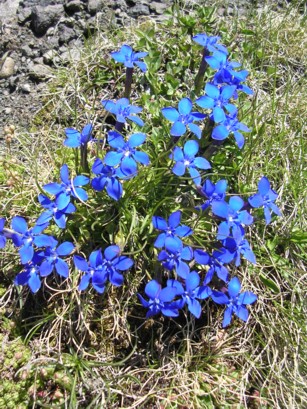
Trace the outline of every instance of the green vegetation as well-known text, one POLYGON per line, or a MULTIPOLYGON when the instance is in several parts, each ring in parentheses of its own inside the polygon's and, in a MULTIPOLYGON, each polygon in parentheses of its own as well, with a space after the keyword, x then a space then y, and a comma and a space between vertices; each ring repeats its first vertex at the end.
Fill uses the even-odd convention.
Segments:
MULTIPOLYGON (((37 196, 42 185, 57 179, 60 166, 65 162, 73 166, 76 159, 69 149, 63 148, 64 128, 70 126, 80 129, 89 119, 94 117, 95 138, 102 139, 113 124, 102 109, 100 99, 117 99, 123 91, 123 70, 108 56, 123 43, 148 52, 146 76, 134 74, 132 101, 143 109, 146 124, 143 131, 151 136, 145 147, 154 166, 141 169, 137 178, 125 183, 125 196, 117 204, 105 195, 93 198, 89 207, 79 208, 77 219, 71 223, 64 239, 74 240, 76 245, 91 251, 95 243, 118 243, 135 261, 135 268, 126 274, 125 284, 118 288, 110 287, 102 297, 93 291, 82 294, 76 289, 81 275, 75 271, 66 281, 50 275, 37 295, 11 285, 15 275, 20 271, 18 255, 9 244, 1 253, 0 268, 1 345, 0 358, 0 408, 50 407, 89 408, 246 408, 302 408, 307 398, 306 385, 307 368, 306 287, 307 214, 306 197, 306 140, 304 134, 307 101, 306 92, 306 18, 301 1, 275 9, 267 7, 244 17, 217 17, 217 7, 189 6, 189 14, 182 3, 171 10, 170 19, 160 24, 150 20, 124 30, 100 32, 85 45, 80 62, 59 69, 57 78, 51 85, 45 106, 34 120, 30 135, 14 131, 0 170, 2 215, 9 219, 16 214, 34 220, 40 212, 37 196), (151 224, 152 214, 167 215, 180 208, 185 222, 193 227, 197 244, 204 246, 213 239, 212 226, 205 218, 196 218, 193 207, 201 202, 184 177, 179 180, 165 165, 165 160, 157 155, 162 146, 167 154, 172 143, 169 134, 169 123, 161 117, 161 107, 175 106, 180 98, 190 94, 201 57, 200 48, 190 40, 198 32, 220 35, 224 44, 231 49, 231 57, 250 71, 248 85, 256 92, 253 98, 240 95, 240 119, 253 131, 246 136, 246 146, 240 151, 230 137, 211 158, 212 178, 227 177, 230 193, 248 194, 256 191, 259 178, 265 174, 279 194, 279 206, 284 214, 267 227, 261 219, 253 227, 249 240, 257 257, 257 266, 245 263, 235 271, 245 287, 258 294, 258 301, 250 310, 251 317, 247 325, 236 319, 225 331, 221 329, 222 309, 207 301, 203 318, 196 320, 187 313, 174 320, 160 317, 147 320, 136 295, 158 271, 153 244, 155 237, 151 224)), ((201 149, 206 149, 211 142, 205 139, 201 149)))

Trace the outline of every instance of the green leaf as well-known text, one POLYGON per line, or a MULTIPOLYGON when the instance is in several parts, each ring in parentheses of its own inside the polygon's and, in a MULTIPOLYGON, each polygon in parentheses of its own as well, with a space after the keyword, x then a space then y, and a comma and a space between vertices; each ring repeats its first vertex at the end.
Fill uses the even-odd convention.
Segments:
POLYGON ((279 288, 273 280, 269 279, 262 274, 260 274, 260 278, 263 283, 264 284, 269 288, 275 293, 277 294, 280 293, 280 289, 279 288))

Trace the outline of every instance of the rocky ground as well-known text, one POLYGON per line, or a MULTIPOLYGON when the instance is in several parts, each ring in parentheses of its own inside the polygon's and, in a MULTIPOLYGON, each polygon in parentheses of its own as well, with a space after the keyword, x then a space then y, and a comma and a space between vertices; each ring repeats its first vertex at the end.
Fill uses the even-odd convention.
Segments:
MULTIPOLYGON (((27 128, 33 115, 41 107, 41 98, 46 88, 46 83, 53 75, 55 63, 63 63, 71 58, 78 59, 80 50, 85 38, 94 33, 96 27, 123 25, 129 20, 151 15, 161 19, 166 8, 172 4, 174 0, 19 0, 0 0, 0 137, 3 141, 5 126, 14 125, 20 128, 27 128)), ((257 4, 255 0, 235 0, 227 2, 224 11, 231 13, 234 8, 241 13, 247 6, 257 4)), ((199 0, 188 0, 195 3, 199 0)))

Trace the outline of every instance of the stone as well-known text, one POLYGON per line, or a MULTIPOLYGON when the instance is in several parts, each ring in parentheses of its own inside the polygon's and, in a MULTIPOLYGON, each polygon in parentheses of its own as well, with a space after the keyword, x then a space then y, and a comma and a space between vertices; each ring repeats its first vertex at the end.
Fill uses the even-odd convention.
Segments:
POLYGON ((24 24, 31 19, 32 13, 32 9, 29 7, 24 7, 26 8, 22 8, 18 9, 18 21, 20 24, 24 24))
POLYGON ((61 25, 59 28, 59 45, 68 43, 73 39, 77 37, 75 30, 72 28, 70 28, 65 25, 61 25))
POLYGON ((149 6, 151 10, 157 14, 163 14, 166 9, 168 6, 164 3, 162 3, 154 1, 155 2, 150 2, 149 6))
POLYGON ((20 49, 20 50, 23 56, 30 57, 33 55, 33 50, 28 46, 30 45, 27 44, 23 45, 20 49))
POLYGON ((88 0, 88 10, 91 15, 95 15, 97 12, 102 10, 104 6, 104 0, 88 0))
POLYGON ((50 65, 54 63, 54 62, 58 62, 58 53, 54 50, 48 50, 43 56, 43 60, 44 64, 50 65))
POLYGON ((65 4, 65 10, 69 13, 73 13, 77 12, 81 10, 83 10, 84 5, 82 4, 80 0, 67 0, 65 4))
POLYGON ((137 4, 136 6, 132 7, 128 10, 128 14, 134 17, 142 16, 145 15, 149 15, 150 13, 149 7, 147 5, 143 4, 137 4))
POLYGON ((20 0, 10 0, 6 1, 0 1, 0 12, 1 20, 2 24, 7 23, 11 21, 15 18, 18 8, 20 0))
POLYGON ((29 75, 32 79, 40 81, 43 80, 45 80, 52 77, 53 75, 51 68, 43 64, 34 64, 32 61, 28 66, 29 71, 29 75))
POLYGON ((22 84, 20 86, 21 91, 27 94, 30 93, 31 93, 31 88, 30 84, 26 83, 22 84))
POLYGON ((8 78, 14 74, 15 68, 15 61, 14 59, 10 57, 6 57, 6 58, 4 61, 0 71, 0 78, 8 78))
POLYGON ((34 7, 32 11, 32 27, 35 34, 39 35, 43 35, 47 32, 48 28, 55 24, 60 18, 64 13, 64 9, 63 5, 50 5, 45 7, 39 6, 34 7))

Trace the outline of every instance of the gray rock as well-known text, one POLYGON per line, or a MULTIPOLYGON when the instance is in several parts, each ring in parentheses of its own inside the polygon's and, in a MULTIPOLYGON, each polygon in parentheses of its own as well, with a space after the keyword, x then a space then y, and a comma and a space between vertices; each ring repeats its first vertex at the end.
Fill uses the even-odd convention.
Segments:
POLYGON ((58 57, 58 53, 54 50, 48 50, 43 56, 43 60, 44 64, 50 65, 54 63, 54 62, 58 62, 59 58, 58 57))
POLYGON ((10 57, 6 57, 6 58, 4 61, 0 71, 0 78, 8 78, 14 74, 15 68, 15 61, 14 59, 10 57))
POLYGON ((29 71, 29 75, 32 79, 40 81, 43 80, 47 79, 52 77, 53 75, 51 68, 43 64, 34 64, 32 61, 28 66, 29 71))
POLYGON ((64 13, 64 9, 63 5, 50 5, 45 7, 39 6, 34 7, 32 11, 32 27, 34 32, 39 35, 42 35, 46 33, 49 27, 56 23, 64 13))
POLYGON ((162 3, 154 1, 155 2, 150 2, 149 6, 151 10, 157 14, 163 14, 166 9, 169 6, 164 3, 162 3))
POLYGON ((149 15, 150 13, 149 7, 147 5, 143 4, 137 4, 136 6, 132 7, 128 10, 128 14, 134 17, 142 16, 145 15, 149 15))
POLYGON ((65 10, 69 13, 73 13, 78 12, 78 11, 83 10, 84 5, 82 4, 80 0, 66 0, 65 6, 65 10))
POLYGON ((7 23, 14 19, 15 16, 19 5, 20 0, 3 0, 5 1, 0 1, 0 15, 2 23, 7 23))
POLYGON ((75 30, 72 28, 70 28, 65 25, 61 25, 59 28, 60 35, 59 36, 59 44, 64 44, 68 43, 73 39, 77 37, 75 30))
POLYGON ((23 56, 30 57, 33 55, 33 50, 28 46, 30 45, 27 44, 23 45, 20 49, 20 50, 23 56))
POLYGON ((21 91, 27 94, 31 92, 31 88, 30 84, 26 83, 22 84, 20 86, 21 91))
POLYGON ((97 12, 102 10, 104 6, 104 0, 88 0, 88 10, 91 15, 95 15, 97 12))
POLYGON ((32 9, 30 7, 27 7, 23 8, 19 8, 18 11, 18 22, 21 24, 23 24, 30 20, 32 15, 32 9))

